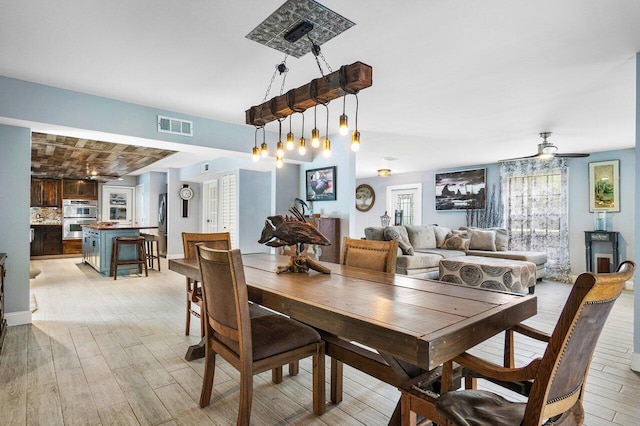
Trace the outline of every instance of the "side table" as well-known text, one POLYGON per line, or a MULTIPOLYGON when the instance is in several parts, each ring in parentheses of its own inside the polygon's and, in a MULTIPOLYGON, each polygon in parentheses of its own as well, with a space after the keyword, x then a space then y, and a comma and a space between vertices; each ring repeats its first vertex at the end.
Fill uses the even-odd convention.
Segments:
POLYGON ((599 231, 585 231, 586 266, 588 272, 594 272, 592 252, 592 242, 606 242, 611 244, 613 257, 613 269, 617 268, 619 264, 619 255, 618 250, 619 232, 599 231))

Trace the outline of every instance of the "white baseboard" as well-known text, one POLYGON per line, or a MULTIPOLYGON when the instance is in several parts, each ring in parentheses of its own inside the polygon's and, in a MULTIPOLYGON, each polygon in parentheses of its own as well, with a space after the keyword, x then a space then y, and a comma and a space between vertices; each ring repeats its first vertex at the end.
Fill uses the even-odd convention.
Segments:
POLYGON ((630 367, 633 371, 640 372, 640 353, 636 352, 631 353, 631 362, 630 367))
POLYGON ((624 287, 625 290, 629 290, 633 291, 634 289, 634 281, 632 280, 628 281, 626 281, 624 287))
POLYGON ((32 315, 31 311, 27 310, 27 311, 14 312, 5 314, 5 318, 7 322, 7 326, 15 326, 20 325, 31 324, 32 320, 32 315))

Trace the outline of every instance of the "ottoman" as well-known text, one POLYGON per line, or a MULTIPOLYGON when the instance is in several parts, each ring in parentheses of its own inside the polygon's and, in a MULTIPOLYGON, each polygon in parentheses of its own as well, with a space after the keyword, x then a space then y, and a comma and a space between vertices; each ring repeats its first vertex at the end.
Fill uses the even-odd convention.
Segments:
POLYGON ((439 260, 439 280, 441 281, 488 289, 517 292, 527 290, 530 294, 534 293, 536 278, 536 266, 533 262, 475 256, 463 256, 439 260))

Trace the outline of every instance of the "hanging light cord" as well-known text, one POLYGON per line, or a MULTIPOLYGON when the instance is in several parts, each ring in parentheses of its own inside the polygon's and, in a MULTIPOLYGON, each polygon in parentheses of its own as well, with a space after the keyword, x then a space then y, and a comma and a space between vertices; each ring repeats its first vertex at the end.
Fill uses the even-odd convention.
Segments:
POLYGON ((358 126, 358 107, 359 105, 357 93, 354 94, 354 95, 356 99, 355 119, 355 129, 357 132, 358 126))

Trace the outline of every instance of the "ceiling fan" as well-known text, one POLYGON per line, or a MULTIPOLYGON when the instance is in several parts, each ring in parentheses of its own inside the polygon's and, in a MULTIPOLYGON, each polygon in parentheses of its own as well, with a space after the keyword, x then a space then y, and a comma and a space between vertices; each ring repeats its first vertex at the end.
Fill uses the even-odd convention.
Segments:
POLYGON ((509 161, 532 158, 549 159, 554 157, 567 158, 576 158, 587 157, 591 154, 585 153, 558 153, 558 148, 546 139, 553 133, 551 132, 542 132, 538 135, 543 139, 543 143, 538 144, 538 153, 534 155, 503 160, 500 161, 509 161))

